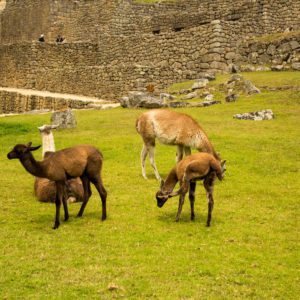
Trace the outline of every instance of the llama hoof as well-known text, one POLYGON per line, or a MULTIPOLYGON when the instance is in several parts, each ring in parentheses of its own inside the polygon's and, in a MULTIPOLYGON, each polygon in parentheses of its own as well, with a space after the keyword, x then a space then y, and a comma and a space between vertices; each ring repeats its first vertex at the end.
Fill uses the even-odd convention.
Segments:
POLYGON ((210 224, 208 223, 207 222, 206 227, 210 227, 210 224))
POLYGON ((59 224, 60 226, 59 222, 58 224, 54 224, 53 228, 51 229, 55 229, 54 230, 59 228, 59 224))
POLYGON ((101 219, 102 221, 106 220, 107 216, 106 218, 106 214, 104 217, 103 215, 101 219))
POLYGON ((64 221, 68 221, 69 217, 70 216, 68 216, 64 218, 64 221))

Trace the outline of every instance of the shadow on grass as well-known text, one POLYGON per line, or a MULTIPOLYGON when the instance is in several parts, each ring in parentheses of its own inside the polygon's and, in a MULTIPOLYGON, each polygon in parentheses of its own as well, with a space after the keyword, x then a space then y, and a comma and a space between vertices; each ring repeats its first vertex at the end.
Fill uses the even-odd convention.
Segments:
POLYGON ((178 224, 180 227, 180 223, 185 224, 196 224, 199 226, 209 228, 218 226, 220 224, 224 224, 224 219, 217 216, 212 215, 211 225, 210 227, 206 227, 207 215, 206 213, 199 213, 195 212, 195 219, 191 220, 189 212, 182 212, 179 222, 175 222, 177 210, 173 212, 166 212, 159 215, 157 219, 161 222, 163 223, 172 224, 178 224))
MULTIPOLYGON (((83 213, 85 214, 81 217, 77 217, 77 210, 75 213, 71 212, 69 212, 69 219, 68 221, 64 221, 64 214, 63 210, 61 210, 60 219, 60 226, 67 224, 81 225, 85 222, 84 221, 88 222, 88 220, 99 220, 99 222, 104 223, 106 223, 101 220, 101 214, 102 216, 101 208, 99 211, 89 212, 83 213)), ((46 227, 50 227, 53 226, 55 214, 55 205, 53 205, 53 211, 33 216, 29 222, 34 225, 35 228, 40 230, 46 227)), ((106 220, 105 221, 109 220, 109 215, 106 220)))
POLYGON ((158 220, 165 223, 179 223, 177 224, 184 223, 205 223, 206 221, 207 216, 206 216, 202 214, 196 214, 194 220, 191 220, 190 213, 186 212, 185 214, 184 211, 181 215, 179 222, 177 222, 175 221, 176 217, 176 212, 167 212, 165 213, 164 213, 159 216, 158 215, 158 220))

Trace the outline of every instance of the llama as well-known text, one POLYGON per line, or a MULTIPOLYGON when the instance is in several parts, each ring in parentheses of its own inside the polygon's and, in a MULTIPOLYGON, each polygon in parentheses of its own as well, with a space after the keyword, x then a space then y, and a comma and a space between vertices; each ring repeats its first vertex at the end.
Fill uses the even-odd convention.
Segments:
POLYGON ((53 229, 57 229, 60 224, 60 207, 63 202, 65 221, 69 220, 69 216, 65 189, 66 185, 66 180, 73 178, 80 177, 82 181, 84 190, 84 197, 83 202, 77 216, 81 218, 91 193, 90 181, 94 184, 100 196, 102 204, 102 220, 106 220, 106 203, 107 193, 103 185, 101 177, 101 172, 103 160, 103 157, 100 151, 94 147, 89 145, 80 145, 69 148, 66 148, 56 152, 48 152, 44 160, 37 162, 31 152, 40 148, 41 146, 32 147, 31 142, 26 145, 22 144, 16 145, 7 155, 7 159, 19 159, 26 171, 37 177, 46 178, 55 182, 56 188, 56 211, 53 229))
POLYGON ((224 176, 224 172, 226 171, 226 161, 219 162, 214 156, 208 153, 197 153, 186 157, 177 164, 170 172, 165 182, 161 182, 160 190, 156 193, 157 205, 158 207, 162 207, 169 198, 180 195, 177 215, 176 218, 177 223, 179 220, 186 193, 189 191, 189 196, 191 211, 191 220, 194 220, 195 215, 194 210, 195 195, 196 181, 203 180, 205 191, 206 189, 208 204, 208 209, 207 226, 210 226, 212 212, 214 204, 213 195, 214 182, 217 176, 219 180, 222 180, 224 176), (180 187, 178 191, 172 192, 178 180, 180 183, 180 187))
MULTIPOLYGON (((48 202, 55 203, 56 195, 56 187, 55 182, 48 180, 50 179, 36 177, 34 184, 34 193, 37 198, 40 202, 48 202)), ((55 146, 54 137, 51 129, 56 129, 59 125, 44 125, 38 128, 42 137, 42 152, 43 157, 44 159, 48 152, 55 152, 55 146)), ((68 203, 78 202, 82 202, 84 194, 82 182, 81 182, 80 178, 76 178, 72 179, 66 180, 68 200, 67 198, 68 203)))
POLYGON ((137 131, 141 136, 144 143, 141 154, 142 176, 147 179, 145 167, 145 162, 148 152, 151 166, 153 167, 157 180, 161 180, 158 170, 155 163, 154 152, 156 138, 162 143, 168 145, 177 145, 177 163, 183 158, 183 152, 187 155, 191 155, 191 148, 195 148, 200 151, 210 153, 218 160, 220 161, 220 157, 215 151, 206 134, 197 122, 191 117, 185 114, 167 110, 155 109, 144 113, 136 120, 136 127, 137 131))

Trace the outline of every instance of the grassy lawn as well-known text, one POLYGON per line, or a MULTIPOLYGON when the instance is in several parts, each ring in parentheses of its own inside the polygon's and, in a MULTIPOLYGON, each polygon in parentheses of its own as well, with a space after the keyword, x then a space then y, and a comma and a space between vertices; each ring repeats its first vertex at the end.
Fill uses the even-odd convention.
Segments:
MULTIPOLYGON (((17 143, 41 144, 37 126, 50 122, 50 115, 29 115, 0 118, 0 172, 2 191, 0 229, 0 299, 7 299, 168 299, 296 299, 299 286, 299 233, 300 101, 300 91, 265 91, 261 94, 249 97, 243 96, 235 103, 228 103, 202 108, 177 109, 193 116, 206 130, 216 149, 227 162, 226 180, 215 185, 215 205, 211 228, 206 228, 207 205, 203 187, 198 182, 195 207, 196 219, 191 223, 188 198, 185 203, 180 223, 174 223, 178 200, 173 198, 160 210, 156 205, 155 194, 159 186, 147 161, 148 181, 142 179, 139 158, 142 142, 135 130, 135 120, 142 110, 118 109, 102 111, 76 111, 78 129, 55 132, 56 147, 59 149, 81 143, 88 143, 99 147, 104 155, 103 180, 108 193, 108 220, 100 222, 101 212, 100 201, 95 189, 82 219, 75 218, 81 204, 69 205, 70 219, 67 223, 63 222, 58 230, 52 230, 55 207, 51 204, 43 204, 36 201, 33 195, 33 177, 26 172, 18 161, 8 161, 5 154, 17 143), (276 116, 274 120, 257 122, 232 119, 233 114, 258 110, 271 108, 276 116)), ((299 73, 254 73, 247 75, 256 83, 285 85, 285 80, 294 81, 288 85, 299 85, 299 73)), ((165 177, 175 162, 175 148, 157 144, 156 158, 159 171, 165 177)), ((35 156, 41 158, 40 149, 35 156)))

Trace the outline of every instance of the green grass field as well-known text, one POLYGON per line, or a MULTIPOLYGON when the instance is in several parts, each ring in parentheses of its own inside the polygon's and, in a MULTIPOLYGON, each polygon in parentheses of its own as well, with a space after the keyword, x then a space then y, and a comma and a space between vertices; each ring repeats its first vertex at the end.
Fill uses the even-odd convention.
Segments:
MULTIPOLYGON (((156 205, 155 192, 160 188, 147 161, 148 181, 142 179, 139 158, 142 142, 135 130, 135 120, 144 110, 119 109, 100 111, 76 111, 78 129, 55 132, 56 147, 59 149, 81 143, 88 143, 99 147, 104 155, 103 179, 108 193, 108 220, 100 222, 101 212, 100 201, 95 189, 82 219, 75 218, 81 204, 69 204, 70 220, 62 223, 58 230, 52 230, 55 206, 37 202, 33 195, 33 177, 25 171, 18 161, 8 161, 6 155, 15 144, 32 141, 34 145, 40 144, 40 137, 36 127, 49 122, 50 115, 28 115, 0 118, 0 175, 1 179, 0 258, 0 299, 231 299, 296 299, 299 291, 299 237, 300 95, 299 91, 267 91, 251 97, 242 96, 236 103, 224 103, 210 107, 176 110, 192 115, 205 129, 216 149, 227 162, 226 179, 215 186, 215 204, 211 228, 205 227, 207 212, 206 198, 202 184, 198 182, 195 205, 196 219, 191 223, 188 198, 185 203, 180 223, 174 223, 178 200, 173 198, 160 210, 156 205), (233 114, 258 110, 271 108, 276 116, 275 120, 258 122, 234 120, 233 114)), ((256 85, 292 85, 299 88, 299 73, 256 73, 247 74, 256 85)), ((175 147, 156 144, 156 160, 159 171, 165 177, 175 162, 175 147)), ((41 159, 41 151, 36 152, 37 159, 41 159)))

